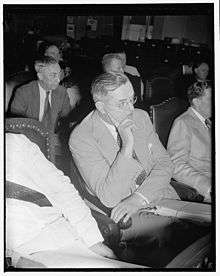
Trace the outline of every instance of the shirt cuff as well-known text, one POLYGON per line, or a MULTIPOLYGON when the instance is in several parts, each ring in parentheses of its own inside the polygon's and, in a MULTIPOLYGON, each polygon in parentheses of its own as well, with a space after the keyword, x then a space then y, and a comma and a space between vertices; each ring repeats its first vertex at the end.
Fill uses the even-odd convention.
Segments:
POLYGON ((144 205, 150 205, 150 203, 148 199, 143 195, 139 192, 135 191, 137 192, 133 192, 136 194, 140 196, 144 201, 144 205))

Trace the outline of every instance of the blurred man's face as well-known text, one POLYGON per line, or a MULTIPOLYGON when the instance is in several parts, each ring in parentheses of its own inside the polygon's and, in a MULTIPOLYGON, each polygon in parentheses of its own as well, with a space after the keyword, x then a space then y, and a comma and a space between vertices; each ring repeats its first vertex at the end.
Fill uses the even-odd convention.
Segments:
POLYGON ((110 63, 106 68, 106 72, 123 73, 124 73, 124 71, 122 65, 122 61, 119 59, 113 58, 110 63))
POLYGON ((126 65, 126 54, 123 52, 119 53, 117 53, 118 57, 119 55, 122 61, 122 63, 123 71, 126 65))
POLYGON ((60 80, 60 76, 61 70, 59 65, 58 63, 56 64, 51 64, 43 68, 42 72, 38 73, 38 77, 40 81, 41 86, 46 90, 53 90, 57 88, 59 84, 60 80))
POLYGON ((204 63, 203 63, 197 68, 195 68, 195 72, 198 79, 201 80, 206 80, 209 72, 209 68, 208 64, 204 63))
POLYGON ((58 61, 59 61, 61 57, 60 58, 60 53, 58 48, 54 45, 55 46, 52 46, 48 47, 46 51, 45 52, 45 56, 47 56, 52 57, 58 61))

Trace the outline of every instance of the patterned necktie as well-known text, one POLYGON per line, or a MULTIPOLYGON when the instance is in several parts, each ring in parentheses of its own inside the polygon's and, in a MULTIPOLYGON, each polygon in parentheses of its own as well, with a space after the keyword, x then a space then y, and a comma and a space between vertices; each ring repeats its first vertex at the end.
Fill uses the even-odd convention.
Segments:
POLYGON ((49 100, 50 91, 48 91, 47 90, 46 95, 44 106, 44 114, 42 120, 43 125, 47 128, 46 129, 53 131, 52 120, 51 112, 51 108, 49 100))
POLYGON ((206 119, 205 122, 206 125, 209 130, 211 130, 211 120, 210 119, 206 119))
MULTIPOLYGON (((142 184, 146 178, 147 176, 145 169, 143 169, 137 177, 135 181, 136 185, 138 185, 138 186, 142 184)), ((120 149, 122 145, 122 140, 118 131, 116 127, 117 137, 117 142, 119 146, 120 149)), ((133 158, 141 164, 141 163, 138 158, 135 151, 133 149, 132 156, 133 158)))

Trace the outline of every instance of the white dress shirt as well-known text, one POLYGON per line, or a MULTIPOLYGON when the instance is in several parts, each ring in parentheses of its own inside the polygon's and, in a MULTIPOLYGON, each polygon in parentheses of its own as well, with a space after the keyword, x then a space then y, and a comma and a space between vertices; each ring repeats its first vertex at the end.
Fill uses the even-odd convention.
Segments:
MULTIPOLYGON (((46 93, 47 91, 43 89, 39 83, 38 81, 39 90, 40 94, 40 102, 39 117, 39 121, 42 121, 44 112, 44 106, 46 97, 46 93)), ((49 102, 51 106, 51 90, 49 96, 49 102)))

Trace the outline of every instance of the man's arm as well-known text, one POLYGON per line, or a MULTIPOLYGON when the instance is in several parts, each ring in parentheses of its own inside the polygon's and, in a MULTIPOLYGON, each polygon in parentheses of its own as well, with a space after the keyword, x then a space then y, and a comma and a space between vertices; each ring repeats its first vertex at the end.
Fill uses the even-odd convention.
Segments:
POLYGON ((183 120, 176 120, 171 130, 168 142, 168 146, 167 148, 175 167, 174 174, 174 178, 178 181, 182 182, 198 190, 202 195, 206 196, 209 191, 211 186, 210 179, 206 176, 200 172, 195 170, 189 163, 189 157, 191 145, 191 133, 187 126, 183 120))
MULTIPOLYGON (((78 168, 86 183, 91 190, 102 202, 105 206, 109 207, 113 207, 119 203, 122 199, 126 197, 130 194, 131 190, 132 182, 134 186, 135 177, 140 170, 140 166, 137 161, 132 158, 129 158, 120 152, 116 155, 115 159, 109 162, 104 156, 102 152, 103 150, 94 138, 88 132, 88 135, 82 133, 76 129, 72 133, 69 142, 70 149, 72 153, 73 158, 78 168)), ((108 150, 113 150, 112 148, 108 150)), ((108 146, 112 147, 111 145, 108 146)))
POLYGON ((27 99, 26 101, 27 96, 25 92, 27 92, 22 88, 23 87, 19 88, 15 91, 15 96, 12 102, 11 107, 11 113, 14 114, 24 116, 26 115, 27 105, 27 99))

